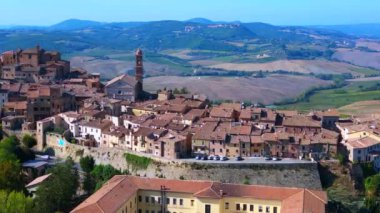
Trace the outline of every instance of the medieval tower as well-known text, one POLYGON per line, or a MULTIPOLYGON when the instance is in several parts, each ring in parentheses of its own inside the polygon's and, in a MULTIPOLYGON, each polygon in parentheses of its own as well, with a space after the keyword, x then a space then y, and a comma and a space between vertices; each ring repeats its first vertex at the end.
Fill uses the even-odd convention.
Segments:
POLYGON ((135 80, 137 81, 135 89, 136 89, 137 99, 140 100, 143 98, 143 76, 144 72, 143 65, 143 53, 141 49, 137 49, 135 56, 136 60, 135 58, 136 63, 135 68, 135 80))

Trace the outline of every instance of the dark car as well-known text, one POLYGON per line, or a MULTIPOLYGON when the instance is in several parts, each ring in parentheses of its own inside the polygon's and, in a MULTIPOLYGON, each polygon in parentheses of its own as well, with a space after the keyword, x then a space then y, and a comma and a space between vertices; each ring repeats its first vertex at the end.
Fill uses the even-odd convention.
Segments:
POLYGON ((206 155, 202 157, 202 160, 208 160, 208 157, 206 155))
POLYGON ((268 161, 272 160, 272 157, 268 156, 264 158, 266 159, 264 160, 268 161))
POLYGON ((244 160, 241 156, 237 156, 235 159, 236 161, 240 161, 244 160))
POLYGON ((199 155, 198 155, 194 158, 197 160, 201 160, 202 157, 199 155))
POLYGON ((228 159, 228 157, 224 156, 220 158, 220 161, 227 161, 228 159))
POLYGON ((215 157, 214 155, 214 159, 215 161, 219 161, 220 159, 220 158, 217 154, 215 157))

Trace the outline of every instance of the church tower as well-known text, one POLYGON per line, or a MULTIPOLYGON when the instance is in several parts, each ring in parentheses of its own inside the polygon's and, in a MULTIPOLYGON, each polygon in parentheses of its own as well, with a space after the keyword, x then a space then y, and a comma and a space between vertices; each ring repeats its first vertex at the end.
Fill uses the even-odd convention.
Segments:
POLYGON ((136 53, 135 54, 136 59, 135 72, 135 79, 137 82, 135 86, 135 100, 140 100, 144 99, 143 84, 143 73, 144 75, 143 67, 143 54, 141 49, 137 49, 136 53))
POLYGON ((136 53, 135 54, 136 59, 135 76, 136 81, 137 81, 142 84, 143 82, 143 54, 141 49, 137 49, 136 53))

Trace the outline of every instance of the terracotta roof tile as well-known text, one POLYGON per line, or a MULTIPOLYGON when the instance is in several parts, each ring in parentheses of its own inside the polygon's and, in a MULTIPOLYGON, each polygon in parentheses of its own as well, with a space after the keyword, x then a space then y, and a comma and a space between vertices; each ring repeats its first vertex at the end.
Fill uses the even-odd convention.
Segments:
POLYGON ((250 198, 262 200, 282 201, 281 212, 292 213, 313 212, 324 213, 327 200, 326 192, 310 190, 301 188, 278 187, 251 185, 228 184, 224 183, 207 181, 195 181, 173 180, 154 178, 146 178, 131 176, 115 176, 110 180, 100 189, 73 210, 72 213, 80 213, 115 212, 132 196, 139 190, 161 191, 161 186, 166 186, 166 191, 193 194, 194 197, 218 199, 222 197, 233 197, 250 198))

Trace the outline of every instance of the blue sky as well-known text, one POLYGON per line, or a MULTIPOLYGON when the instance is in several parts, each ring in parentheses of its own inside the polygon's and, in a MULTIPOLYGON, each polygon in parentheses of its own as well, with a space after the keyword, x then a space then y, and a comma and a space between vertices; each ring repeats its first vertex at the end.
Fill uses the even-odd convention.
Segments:
POLYGON ((22 0, 9 0, 0 2, 0 25, 50 25, 68 19, 72 18, 101 21, 103 22, 122 21, 180 20, 184 20, 195 17, 202 17, 214 20, 224 20, 228 21, 239 20, 245 22, 264 22, 279 25, 318 25, 341 24, 372 23, 380 23, 380 0, 133 0, 22 0))

